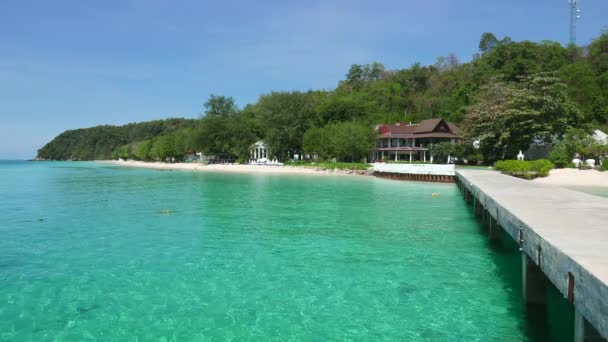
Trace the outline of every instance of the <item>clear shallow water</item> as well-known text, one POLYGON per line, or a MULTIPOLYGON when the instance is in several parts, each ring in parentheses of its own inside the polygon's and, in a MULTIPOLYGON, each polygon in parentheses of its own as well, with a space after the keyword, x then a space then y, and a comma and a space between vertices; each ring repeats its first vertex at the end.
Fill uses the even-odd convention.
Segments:
POLYGON ((518 256, 507 249, 492 250, 455 186, 425 183, 399 182, 360 177, 230 175, 119 168, 96 163, 53 163, 0 162, 0 340, 160 340, 164 341, 285 340, 349 340, 472 341, 476 340, 525 341, 552 333, 548 323, 539 325, 526 320, 518 289, 518 256))

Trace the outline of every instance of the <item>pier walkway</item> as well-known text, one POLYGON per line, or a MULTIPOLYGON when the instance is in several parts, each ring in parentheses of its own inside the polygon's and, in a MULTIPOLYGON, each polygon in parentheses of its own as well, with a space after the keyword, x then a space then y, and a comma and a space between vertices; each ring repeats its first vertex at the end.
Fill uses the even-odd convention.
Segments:
POLYGON ((490 238, 500 229, 504 230, 519 244, 522 251, 522 270, 525 301, 539 305, 544 301, 543 288, 547 278, 575 307, 575 341, 600 341, 608 338, 608 199, 575 191, 543 185, 491 171, 477 170, 456 170, 457 183, 467 200, 473 203, 476 212, 489 227, 490 238))

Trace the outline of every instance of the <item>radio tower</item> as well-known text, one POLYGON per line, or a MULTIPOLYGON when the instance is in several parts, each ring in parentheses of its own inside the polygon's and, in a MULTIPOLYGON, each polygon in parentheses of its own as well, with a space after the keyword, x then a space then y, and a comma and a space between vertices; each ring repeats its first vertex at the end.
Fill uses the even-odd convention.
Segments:
POLYGON ((569 44, 572 45, 576 45, 576 24, 577 22, 580 18, 580 9, 578 9, 577 4, 577 0, 569 0, 570 10, 570 40, 569 44))

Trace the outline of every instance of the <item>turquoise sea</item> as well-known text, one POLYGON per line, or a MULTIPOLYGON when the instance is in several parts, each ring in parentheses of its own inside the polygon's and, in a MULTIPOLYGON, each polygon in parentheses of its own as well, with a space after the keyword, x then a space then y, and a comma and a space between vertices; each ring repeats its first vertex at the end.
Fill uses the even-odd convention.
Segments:
POLYGON ((117 167, 94 162, 0 162, 0 341, 520 341, 571 340, 571 317, 561 297, 554 292, 548 315, 535 313, 521 305, 518 250, 506 238, 503 246, 491 246, 455 185, 391 181, 369 177, 334 176, 252 175, 160 171, 117 167))

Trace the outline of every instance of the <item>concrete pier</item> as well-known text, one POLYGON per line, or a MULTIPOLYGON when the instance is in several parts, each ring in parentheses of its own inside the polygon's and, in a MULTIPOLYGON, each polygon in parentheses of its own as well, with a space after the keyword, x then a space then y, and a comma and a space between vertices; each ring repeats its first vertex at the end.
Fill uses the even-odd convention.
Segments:
POLYGON ((458 183, 467 201, 472 201, 476 215, 481 215, 489 227, 489 233, 492 238, 492 229, 502 229, 518 243, 522 251, 522 284, 526 302, 530 304, 543 304, 546 282, 550 281, 574 306, 576 311, 575 330, 575 341, 605 341, 608 337, 608 199, 560 188, 540 185, 533 182, 504 175, 497 172, 481 170, 457 170, 456 175, 458 183))

